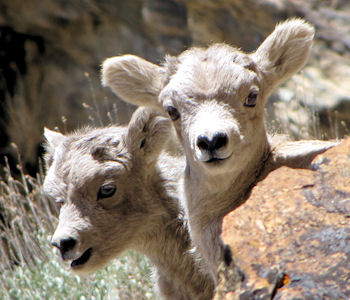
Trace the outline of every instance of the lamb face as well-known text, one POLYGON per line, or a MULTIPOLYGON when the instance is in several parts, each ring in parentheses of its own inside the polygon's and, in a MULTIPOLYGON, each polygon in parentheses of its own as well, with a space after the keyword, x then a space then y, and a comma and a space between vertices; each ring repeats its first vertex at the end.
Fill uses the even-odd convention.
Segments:
POLYGON ((127 249, 139 249, 145 242, 145 237, 153 225, 152 218, 159 213, 152 205, 153 196, 150 188, 146 186, 155 169, 155 161, 168 137, 169 120, 161 117, 156 117, 145 125, 144 114, 136 114, 128 128, 116 127, 89 130, 85 130, 66 136, 47 130, 45 134, 48 152, 46 156, 47 172, 43 187, 46 194, 60 205, 59 223, 52 239, 52 244, 59 249, 63 260, 71 261, 71 270, 80 273, 92 272, 100 268, 127 249))
POLYGON ((254 53, 246 54, 237 49, 224 44, 216 44, 206 48, 192 48, 175 57, 168 57, 162 68, 135 56, 129 55, 107 59, 103 64, 102 82, 125 100, 134 104, 158 107, 168 114, 173 121, 186 152, 186 159, 193 169, 204 173, 208 176, 231 173, 231 178, 237 175, 250 159, 266 149, 267 141, 264 125, 263 110, 268 97, 276 87, 296 72, 305 64, 311 48, 314 32, 313 27, 298 19, 292 19, 276 26, 276 28, 254 53))
POLYGON ((262 75, 253 60, 247 55, 227 45, 218 44, 206 49, 195 48, 187 51, 174 60, 170 60, 164 65, 170 80, 159 96, 160 103, 173 121, 179 136, 185 148, 187 158, 196 168, 213 175, 232 172, 237 162, 243 162, 249 159, 251 147, 264 136, 264 126, 263 122, 264 106, 266 99, 266 92, 262 83, 262 75), (169 72, 176 68, 175 74, 169 72))

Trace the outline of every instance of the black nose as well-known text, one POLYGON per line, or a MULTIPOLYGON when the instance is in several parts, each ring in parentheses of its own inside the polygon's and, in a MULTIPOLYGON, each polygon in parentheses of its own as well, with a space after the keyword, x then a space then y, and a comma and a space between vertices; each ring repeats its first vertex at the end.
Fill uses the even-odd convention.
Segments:
POLYGON ((53 242, 51 244, 56 247, 60 250, 62 256, 66 253, 74 248, 76 244, 76 240, 73 238, 64 238, 66 239, 61 239, 59 243, 53 242))
POLYGON ((197 145, 201 150, 205 150, 211 152, 219 149, 223 147, 227 144, 228 140, 226 133, 224 133, 218 132, 220 133, 216 133, 212 139, 213 140, 209 140, 207 136, 201 135, 197 138, 197 145))

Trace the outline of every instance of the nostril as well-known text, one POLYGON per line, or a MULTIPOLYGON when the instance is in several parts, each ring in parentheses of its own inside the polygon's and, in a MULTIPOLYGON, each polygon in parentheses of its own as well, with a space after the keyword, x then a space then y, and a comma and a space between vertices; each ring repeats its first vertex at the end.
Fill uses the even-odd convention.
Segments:
POLYGON ((62 254, 63 254, 74 248, 76 244, 76 240, 72 238, 67 238, 69 239, 62 239, 60 242, 59 248, 62 254))
POLYGON ((228 142, 228 138, 226 134, 224 133, 216 133, 214 137, 212 142, 213 146, 212 145, 213 149, 218 149, 224 147, 228 142))
POLYGON ((58 244, 56 243, 58 242, 51 242, 51 245, 59 249, 60 248, 58 244))
POLYGON ((206 136, 202 135, 200 135, 197 139, 197 145, 199 149, 204 150, 209 150, 210 146, 210 144, 211 144, 209 140, 206 136))

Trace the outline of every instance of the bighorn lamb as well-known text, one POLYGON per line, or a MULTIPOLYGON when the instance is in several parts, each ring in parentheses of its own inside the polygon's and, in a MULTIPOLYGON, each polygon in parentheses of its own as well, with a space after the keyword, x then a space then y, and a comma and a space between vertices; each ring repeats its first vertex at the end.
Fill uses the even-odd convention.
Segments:
POLYGON ((215 284, 210 275, 202 272, 201 264, 191 251, 191 243, 186 223, 177 198, 179 181, 183 175, 184 159, 172 157, 161 151, 168 138, 171 127, 170 121, 152 110, 143 108, 136 111, 127 127, 111 127, 95 129, 89 128, 65 135, 45 129, 46 151, 45 159, 47 172, 44 183, 44 192, 60 205, 59 224, 52 238, 52 245, 58 248, 63 260, 71 261, 71 269, 78 273, 92 272, 100 268, 127 249, 133 249, 146 255, 157 268, 158 288, 161 295, 167 299, 212 299, 215 284))
POLYGON ((307 167, 312 157, 332 146, 331 142, 288 142, 275 145, 269 140, 264 123, 264 106, 273 90, 295 73, 304 65, 309 55, 315 30, 312 26, 299 19, 292 19, 279 24, 254 53, 247 54, 226 44, 215 44, 207 48, 192 48, 175 57, 167 57, 163 66, 158 66, 136 56, 130 55, 109 58, 103 64, 101 81, 123 99, 134 104, 157 107, 164 110, 172 120, 186 155, 186 165, 184 183, 186 210, 189 220, 191 238, 202 254, 215 277, 218 264, 223 255, 220 239, 221 225, 223 216, 242 202, 247 196, 251 188, 264 174, 281 165, 288 165, 294 167, 307 167))

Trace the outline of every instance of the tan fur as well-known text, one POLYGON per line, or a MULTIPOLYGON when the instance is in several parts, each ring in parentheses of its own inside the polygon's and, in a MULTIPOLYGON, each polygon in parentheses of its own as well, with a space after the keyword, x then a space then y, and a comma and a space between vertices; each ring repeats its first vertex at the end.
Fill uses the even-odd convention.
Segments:
POLYGON ((191 48, 175 58, 168 57, 162 68, 135 56, 124 56, 107 59, 103 64, 102 75, 102 82, 127 101, 136 104, 148 105, 169 111, 177 110, 180 117, 173 122, 186 155, 186 167, 184 183, 184 201, 187 215, 189 219, 191 239, 202 253, 215 279, 217 266, 222 256, 220 237, 222 217, 244 201, 253 185, 268 172, 282 165, 289 165, 293 167, 306 167, 312 157, 335 144, 319 142, 317 146, 309 142, 296 144, 292 147, 286 147, 283 143, 274 145, 270 144, 264 125, 264 106, 273 90, 301 68, 305 63, 309 55, 315 30, 312 26, 299 19, 292 19, 278 25, 271 34, 254 53, 246 54, 226 44, 215 44, 207 48, 191 48), (220 148, 205 148, 201 140, 213 141, 219 136, 224 136, 220 148), (252 94, 257 94, 256 106, 245 105, 252 94), (130 94, 143 89, 153 92, 137 96, 130 94), (154 74, 152 81, 148 76, 154 74), (142 71, 137 70, 140 65, 142 71), (298 149, 298 154, 293 153, 298 149))
POLYGON ((191 246, 187 226, 177 197, 179 185, 183 178, 184 157, 170 157, 161 151, 166 143, 171 129, 168 119, 149 109, 140 109, 134 113, 128 127, 111 127, 96 129, 87 128, 66 136, 46 129, 45 132, 47 153, 45 157, 47 172, 44 184, 44 191, 60 205, 59 223, 52 239, 53 245, 62 249, 62 241, 72 239, 77 243, 67 251, 61 251, 62 259, 70 261, 75 260, 83 255, 88 249, 92 248, 92 255, 86 263, 72 267, 73 272, 82 273, 91 272, 100 268, 127 249, 133 249, 147 255, 156 268, 159 293, 166 299, 212 299, 214 284, 212 279, 201 271, 201 263, 198 259, 198 255, 190 254, 191 246), (100 188, 106 184, 114 184, 117 189, 113 196, 98 199, 100 188))

